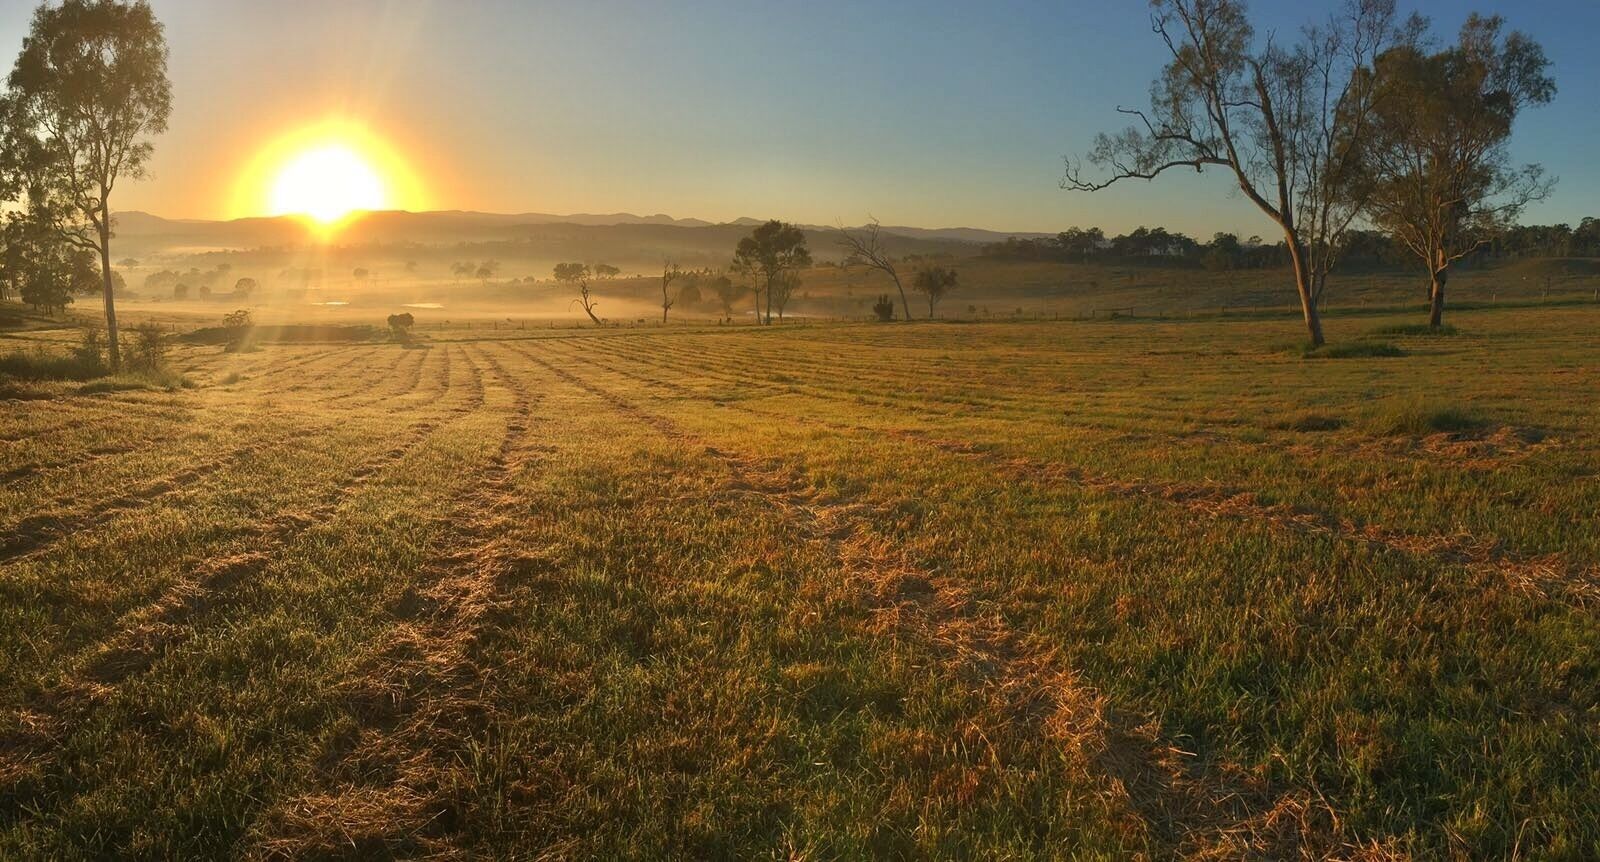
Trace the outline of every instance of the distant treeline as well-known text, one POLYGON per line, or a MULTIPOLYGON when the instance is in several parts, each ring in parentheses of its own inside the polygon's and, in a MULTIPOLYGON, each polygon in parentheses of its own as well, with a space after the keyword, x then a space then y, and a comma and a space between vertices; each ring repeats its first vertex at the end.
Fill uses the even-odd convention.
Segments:
MULTIPOLYGON (((1219 232, 1207 243, 1178 232, 1141 226, 1132 232, 1108 238, 1101 228, 1072 228, 1053 237, 1015 238, 982 246, 981 256, 997 260, 1124 264, 1147 264, 1206 268, 1215 271, 1276 268, 1291 264, 1286 243, 1265 243, 1258 235, 1243 239, 1233 233, 1219 232)), ((1586 216, 1575 229, 1569 224, 1513 226, 1485 243, 1469 260, 1487 260, 1533 258, 1600 257, 1600 218, 1586 216)), ((1413 255, 1381 231, 1352 230, 1346 234, 1340 256, 1342 264, 1357 267, 1395 267, 1407 265, 1413 255)))

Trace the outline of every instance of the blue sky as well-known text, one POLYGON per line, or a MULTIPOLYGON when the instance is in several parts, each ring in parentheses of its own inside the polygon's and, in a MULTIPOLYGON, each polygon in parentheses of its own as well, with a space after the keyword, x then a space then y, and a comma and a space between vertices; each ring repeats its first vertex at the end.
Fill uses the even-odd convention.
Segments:
MULTIPOLYGON (((1141 104, 1163 57, 1142 0, 1027 2, 736 2, 732 0, 551 2, 384 0, 280 0, 271 4, 212 0, 152 0, 168 31, 176 106, 148 180, 128 188, 119 205, 177 217, 227 217, 234 180, 257 148, 278 134, 327 116, 357 117, 386 137, 422 174, 433 207, 502 211, 666 213, 718 220, 747 215, 824 223, 861 221, 869 212, 889 223, 1044 231, 1095 223, 1115 232, 1156 223, 1204 237, 1219 229, 1266 235, 1271 227, 1217 177, 1180 177, 1083 196, 1058 190, 1062 154, 1086 149, 1096 132, 1118 126, 1117 104, 1141 104)), ((1600 210, 1600 171, 1588 159, 1600 137, 1600 65, 1594 45, 1600 29, 1600 1, 1534 0, 1500 6, 1431 0, 1423 10, 1448 37, 1469 11, 1499 12, 1544 44, 1561 90, 1554 105, 1529 113, 1518 129, 1516 155, 1561 176, 1554 198, 1529 213, 1531 221, 1573 221, 1600 210)), ((1251 6, 1259 27, 1289 34, 1333 4, 1259 0, 1251 6)), ((0 11, 0 51, 16 50, 32 4, 11 0, 0 11)))

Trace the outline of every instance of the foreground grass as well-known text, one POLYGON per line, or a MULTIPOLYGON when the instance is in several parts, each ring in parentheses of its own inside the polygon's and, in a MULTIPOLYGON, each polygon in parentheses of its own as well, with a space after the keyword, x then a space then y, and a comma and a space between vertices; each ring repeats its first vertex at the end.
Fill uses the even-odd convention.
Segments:
POLYGON ((1276 348, 1294 329, 1253 322, 862 326, 664 333, 554 333, 402 351, 392 345, 271 347, 250 355, 185 354, 200 390, 138 391, 33 403, 5 418, 0 518, 26 538, 1 555, 0 856, 133 856, 976 857, 1591 857, 1600 852, 1600 645, 1596 465, 1592 309, 1481 312, 1453 338, 1406 340, 1404 357, 1367 353, 1316 363, 1276 348))

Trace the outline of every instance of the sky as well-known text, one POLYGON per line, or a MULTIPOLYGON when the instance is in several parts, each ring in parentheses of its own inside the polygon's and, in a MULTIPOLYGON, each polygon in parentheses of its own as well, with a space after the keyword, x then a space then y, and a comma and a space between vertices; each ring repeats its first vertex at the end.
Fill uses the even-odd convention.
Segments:
MULTIPOLYGON (((1043 232, 1096 224, 1116 233, 1147 223, 1206 237, 1219 230, 1268 235, 1272 226, 1218 175, 1166 177, 1087 195, 1059 189, 1063 155, 1087 151, 1096 133, 1120 127, 1117 105, 1142 105, 1164 57, 1142 0, 876 0, 872 2, 737 0, 430 0, 151 0, 167 34, 175 110, 145 179, 120 190, 113 207, 179 218, 224 218, 259 213, 267 195, 255 164, 285 136, 332 119, 364 129, 415 182, 406 208, 558 213, 657 212, 720 221, 746 216, 825 224, 859 223, 871 215, 888 224, 1043 232)), ((1540 163, 1561 179, 1551 199, 1527 212, 1526 222, 1574 222, 1600 211, 1600 168, 1590 156, 1600 138, 1600 3, 1595 0, 1429 0, 1425 5, 1401 1, 1404 11, 1420 8, 1447 38, 1470 11, 1498 12, 1545 45, 1559 89, 1555 103, 1528 113, 1516 129, 1515 157, 1540 163)), ((1337 1, 1258 0, 1250 5, 1259 30, 1290 34, 1337 1)), ((15 55, 34 5, 27 0, 0 0, 0 54, 15 55)))

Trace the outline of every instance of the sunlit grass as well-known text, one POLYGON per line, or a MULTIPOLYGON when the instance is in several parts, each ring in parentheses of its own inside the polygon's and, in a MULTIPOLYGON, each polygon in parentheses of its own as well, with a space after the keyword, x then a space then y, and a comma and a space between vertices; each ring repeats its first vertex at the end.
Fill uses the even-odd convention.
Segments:
POLYGON ((1600 643, 1596 485, 1594 308, 1465 312, 1455 338, 1412 338, 1406 318, 1329 317, 1334 344, 1382 327, 1405 351, 1312 362, 1279 346, 1299 337, 1293 319, 800 326, 776 329, 453 331, 414 350, 384 343, 181 346, 172 364, 197 387, 85 393, 78 384, 39 383, 52 397, 0 414, 0 593, 1 856, 505 855, 860 858, 1355 856, 1374 848, 1416 857, 1585 856, 1596 841, 1600 643))

